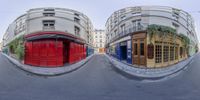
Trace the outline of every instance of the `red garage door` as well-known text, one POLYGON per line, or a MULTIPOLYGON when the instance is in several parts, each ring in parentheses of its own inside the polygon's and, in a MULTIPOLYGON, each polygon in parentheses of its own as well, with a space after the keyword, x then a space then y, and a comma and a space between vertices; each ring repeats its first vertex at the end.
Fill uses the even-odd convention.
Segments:
POLYGON ((85 58, 85 54, 86 54, 85 48, 83 44, 76 43, 74 42, 70 42, 69 45, 69 64, 72 64, 77 62, 85 58))
POLYGON ((63 43, 62 41, 48 40, 42 40, 40 41, 26 42, 25 47, 25 64, 34 65, 32 66, 37 66, 52 67, 63 66, 63 43))

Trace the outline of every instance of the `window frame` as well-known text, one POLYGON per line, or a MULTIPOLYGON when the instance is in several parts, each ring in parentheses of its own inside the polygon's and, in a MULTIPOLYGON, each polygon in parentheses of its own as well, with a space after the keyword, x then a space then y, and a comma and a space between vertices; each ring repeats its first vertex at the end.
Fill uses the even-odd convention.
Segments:
POLYGON ((169 50, 170 46, 168 45, 163 45, 163 61, 164 63, 169 62, 169 50))
POLYGON ((55 29, 55 20, 44 20, 42 21, 43 27, 43 29, 55 29))
POLYGON ((45 12, 44 11, 43 16, 47 17, 51 17, 55 16, 55 12, 45 12))
POLYGON ((79 27, 78 26, 74 26, 74 33, 76 36, 80 36, 80 31, 81 31, 79 27))
POLYGON ((162 44, 155 44, 155 63, 162 63, 162 44))

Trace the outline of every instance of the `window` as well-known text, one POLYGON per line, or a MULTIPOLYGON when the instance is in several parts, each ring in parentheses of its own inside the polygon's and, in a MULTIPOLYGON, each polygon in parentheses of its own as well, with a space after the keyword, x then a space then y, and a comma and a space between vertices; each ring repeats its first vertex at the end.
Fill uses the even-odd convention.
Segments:
POLYGON ((179 25, 176 23, 172 22, 172 24, 175 28, 177 32, 178 31, 179 25))
POLYGON ((154 57, 154 45, 152 44, 148 44, 148 57, 149 59, 153 59, 154 57))
POLYGON ((14 30, 14 34, 16 35, 25 30, 25 19, 18 19, 16 22, 16 26, 14 30))
POLYGON ((186 55, 186 50, 187 49, 183 48, 183 57, 187 56, 186 55))
POLYGON ((80 19, 75 17, 74 18, 74 22, 80 23, 80 19))
POLYGON ((44 11, 54 11, 54 9, 44 9, 44 11))
POLYGON ((178 47, 176 45, 175 50, 175 60, 179 59, 178 58, 178 47))
POLYGON ((143 56, 144 56, 144 41, 141 40, 140 43, 140 55, 143 56))
POLYGON ((172 16, 172 18, 173 16, 175 20, 178 21, 180 12, 180 10, 176 9, 173 8, 172 11, 173 9, 172 13, 173 11, 172 16))
POLYGON ((55 21, 53 20, 44 20, 43 23, 43 28, 46 29, 54 29, 55 27, 55 21))
POLYGON ((122 17, 121 15, 121 19, 124 20, 126 16, 124 14, 122 17))
POLYGON ((118 29, 114 30, 115 36, 117 35, 117 30, 118 29))
POLYGON ((138 55, 137 50, 137 41, 134 41, 134 55, 138 55))
POLYGON ((77 13, 75 13, 73 14, 79 17, 79 14, 77 13))
POLYGON ((76 26, 74 28, 75 34, 76 36, 80 36, 80 28, 76 26))
POLYGON ((100 47, 102 47, 102 44, 100 44, 100 47))
POLYGON ((125 32, 125 24, 124 24, 122 25, 121 26, 121 31, 123 35, 125 32))
POLYGON ((47 17, 50 16, 55 16, 55 13, 45 13, 47 12, 43 13, 43 15, 47 17))
POLYGON ((117 24, 117 20, 116 19, 114 23, 117 24))
POLYGON ((102 43, 102 39, 100 39, 101 44, 102 43))
MULTIPOLYGON (((171 61, 177 60, 179 55, 179 49, 178 44, 176 44, 168 42, 164 42, 154 41, 156 42, 155 51, 155 63, 159 63, 163 62, 165 63, 171 61)), ((180 56, 182 52, 182 51, 181 49, 180 52, 180 56)))
POLYGON ((163 56, 164 58, 163 57, 164 62, 168 62, 169 56, 169 46, 164 46, 163 49, 163 56))
POLYGON ((174 59, 174 46, 170 46, 170 61, 173 61, 174 59))
POLYGON ((96 36, 95 36, 96 38, 98 37, 96 36))
POLYGON ((178 9, 173 8, 172 10, 173 14, 174 15, 179 16, 180 12, 180 10, 178 9))
POLYGON ((141 19, 137 20, 133 20, 132 22, 133 28, 134 31, 141 30, 141 19))
POLYGON ((183 47, 180 47, 180 53, 179 51, 180 54, 181 59, 183 55, 183 47))
POLYGON ((160 45, 155 45, 155 63, 161 63, 162 61, 162 46, 160 45))
POLYGON ((121 9, 120 12, 122 14, 124 14, 126 11, 126 9, 121 9))
POLYGON ((133 16, 137 16, 141 15, 141 12, 136 12, 132 13, 133 16))

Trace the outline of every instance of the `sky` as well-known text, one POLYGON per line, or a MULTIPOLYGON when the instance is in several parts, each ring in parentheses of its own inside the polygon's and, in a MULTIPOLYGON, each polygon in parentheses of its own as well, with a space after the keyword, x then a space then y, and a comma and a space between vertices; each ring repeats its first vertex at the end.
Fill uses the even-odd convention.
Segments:
POLYGON ((200 1, 196 0, 146 0, 0 0, 0 19, 1 17, 0 26, 0 43, 6 30, 10 23, 11 23, 19 16, 23 14, 28 10, 32 8, 45 7, 54 7, 69 8, 83 13, 89 17, 93 24, 95 29, 105 29, 105 23, 107 19, 113 12, 122 8, 134 6, 154 5, 167 6, 178 8, 188 12, 191 14, 195 21, 196 31, 199 39, 200 41, 200 34, 199 36, 200 30, 200 7, 199 5, 200 1))

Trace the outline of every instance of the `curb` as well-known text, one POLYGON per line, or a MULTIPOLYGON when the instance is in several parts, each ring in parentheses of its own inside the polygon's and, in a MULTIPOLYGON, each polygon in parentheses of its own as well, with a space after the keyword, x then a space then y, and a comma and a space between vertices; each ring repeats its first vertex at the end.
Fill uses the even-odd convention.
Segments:
POLYGON ((3 53, 0 53, 8 59, 8 61, 15 65, 16 67, 26 72, 27 72, 40 76, 57 76, 69 73, 74 71, 80 68, 88 62, 95 54, 93 54, 86 58, 74 64, 66 66, 55 68, 48 68, 36 67, 28 65, 25 65, 21 63, 17 60, 3 53), (58 70, 59 71, 54 71, 54 70, 58 70), (43 71, 40 71, 41 70, 43 71), (49 70, 51 71, 48 71, 49 70))
POLYGON ((113 58, 113 57, 106 54, 105 55, 109 60, 116 70, 117 71, 124 75, 128 75, 130 77, 135 77, 139 79, 149 79, 156 80, 161 79, 168 76, 172 75, 181 71, 186 68, 187 68, 187 65, 190 64, 190 63, 196 55, 200 54, 198 53, 195 54, 189 58, 185 60, 180 62, 177 64, 169 66, 165 68, 149 69, 144 69, 135 67, 132 65, 127 64, 118 60, 119 59, 113 58))

